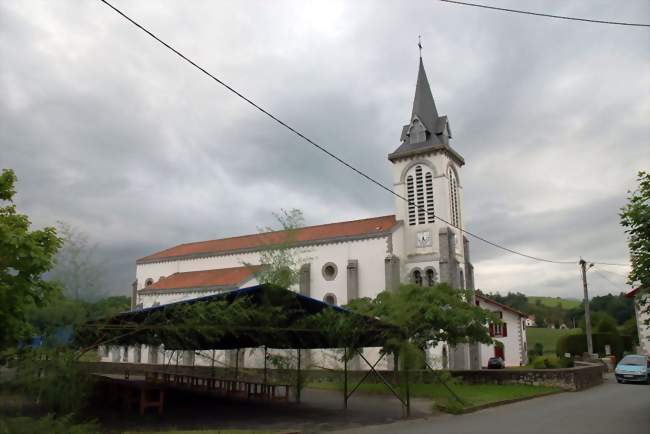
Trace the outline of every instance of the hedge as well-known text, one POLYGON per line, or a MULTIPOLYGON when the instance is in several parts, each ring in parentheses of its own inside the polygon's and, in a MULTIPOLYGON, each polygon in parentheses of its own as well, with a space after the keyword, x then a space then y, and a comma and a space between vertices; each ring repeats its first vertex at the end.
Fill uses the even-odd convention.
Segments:
MULTIPOLYGON (((592 333, 592 340, 594 352, 604 357, 605 353, 605 345, 609 345, 611 349, 611 354, 615 355, 619 361, 622 357, 624 349, 622 337, 616 334, 610 333, 592 333)), ((586 335, 582 333, 580 334, 571 334, 563 336, 557 341, 556 348, 556 354, 561 355, 568 353, 575 355, 580 355, 587 352, 587 348, 586 335)))

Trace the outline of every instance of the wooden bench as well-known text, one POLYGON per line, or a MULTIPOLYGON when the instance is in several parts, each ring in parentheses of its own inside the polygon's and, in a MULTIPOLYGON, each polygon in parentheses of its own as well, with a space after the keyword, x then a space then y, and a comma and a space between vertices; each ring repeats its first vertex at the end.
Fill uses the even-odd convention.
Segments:
POLYGON ((272 400, 279 400, 288 401, 290 390, 292 386, 288 384, 275 384, 252 381, 218 378, 203 375, 193 374, 177 373, 165 371, 147 371, 145 374, 145 381, 154 382, 161 382, 175 385, 181 387, 187 387, 191 389, 200 389, 214 391, 225 395, 245 397, 248 399, 254 398, 272 400))

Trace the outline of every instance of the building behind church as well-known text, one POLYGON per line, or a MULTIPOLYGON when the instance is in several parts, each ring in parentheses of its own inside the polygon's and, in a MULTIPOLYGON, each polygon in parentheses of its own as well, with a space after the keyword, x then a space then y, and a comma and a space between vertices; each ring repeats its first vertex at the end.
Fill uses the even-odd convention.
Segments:
MULTIPOLYGON (((395 290, 402 282, 428 286, 445 281, 454 287, 474 289, 474 274, 470 256, 469 242, 460 229, 464 228, 463 191, 460 174, 465 160, 451 146, 452 135, 449 118, 439 114, 420 58, 414 101, 409 123, 402 127, 399 146, 387 156, 392 172, 394 192, 408 201, 395 197, 395 214, 300 228, 293 235, 292 248, 297 256, 303 258, 298 283, 290 289, 331 304, 342 305, 358 297, 374 297, 381 292, 395 290)), ((136 279, 133 290, 134 302, 139 308, 178 301, 257 284, 254 271, 248 264, 260 264, 260 253, 285 235, 281 231, 181 244, 136 260, 136 279)), ((485 357, 492 349, 476 344, 464 344, 451 349, 442 343, 430 355, 437 366, 456 369, 477 369, 486 364, 485 357)), ((168 352, 160 348, 132 348, 127 350, 115 349, 104 354, 105 360, 151 363, 161 362, 168 352)), ((524 343, 517 342, 519 357, 516 361, 514 352, 508 364, 521 364, 525 359, 525 337, 523 320, 518 315, 511 328, 513 334, 518 329, 524 343)), ((180 363, 206 364, 191 352, 182 355, 180 363)), ((260 362, 254 355, 240 362, 253 368, 260 362)), ((233 355, 223 352, 218 355, 220 363, 229 363, 233 355)), ((376 355, 378 351, 367 349, 368 356, 376 355)))

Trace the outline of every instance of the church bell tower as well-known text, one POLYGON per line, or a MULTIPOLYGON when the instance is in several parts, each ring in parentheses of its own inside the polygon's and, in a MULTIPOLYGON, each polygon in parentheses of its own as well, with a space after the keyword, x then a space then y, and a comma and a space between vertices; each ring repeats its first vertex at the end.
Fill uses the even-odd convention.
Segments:
MULTIPOLYGON (((410 120, 402 129, 399 147, 387 156, 393 167, 393 188, 398 195, 407 198, 408 202, 396 196, 396 218, 403 223, 403 235, 400 241, 400 281, 426 286, 439 282, 445 282, 456 288, 474 289, 473 267, 470 261, 469 243, 463 232, 463 195, 460 171, 465 162, 461 155, 451 147, 452 134, 448 116, 439 114, 428 81, 422 58, 420 57, 415 93, 410 120)), ((460 345, 453 350, 452 364, 457 368, 478 368, 479 359, 475 345, 460 345)))
POLYGON ((473 288, 473 281, 468 246, 461 230, 463 226, 462 187, 459 174, 465 160, 449 145, 452 138, 450 124, 446 115, 439 115, 429 84, 423 62, 420 56, 415 93, 410 121, 403 127, 398 148, 387 157, 393 164, 393 177, 394 191, 409 201, 396 197, 396 216, 404 225, 402 281, 426 285, 438 282, 446 282, 457 288, 473 288))

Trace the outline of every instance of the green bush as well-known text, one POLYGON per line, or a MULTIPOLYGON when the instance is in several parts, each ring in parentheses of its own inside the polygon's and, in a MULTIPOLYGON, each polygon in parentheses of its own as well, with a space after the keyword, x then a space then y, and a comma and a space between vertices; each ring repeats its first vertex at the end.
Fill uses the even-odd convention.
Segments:
MULTIPOLYGON (((623 338, 617 334, 609 333, 592 333, 592 341, 595 353, 605 356, 605 346, 609 345, 611 349, 611 353, 616 356, 619 361, 622 356, 624 348, 623 338)), ((580 334, 571 334, 563 336, 559 339, 556 345, 556 353, 563 356, 566 352, 572 355, 581 355, 587 351, 586 335, 582 333, 580 334)))
POLYGON ((537 341, 534 345, 534 351, 537 355, 542 356, 544 353, 544 346, 542 343, 538 342, 537 341))
POLYGON ((25 352, 22 356, 16 372, 16 377, 12 380, 11 385, 19 389, 27 397, 36 400, 56 416, 78 412, 87 404, 88 398, 92 390, 92 381, 77 362, 76 353, 70 350, 56 350, 41 349, 25 352))
POLYGON ((560 356, 559 359, 560 368, 569 368, 574 367, 574 362, 572 358, 568 358, 563 356, 560 356))
POLYGON ((561 367, 561 363, 559 358, 555 356, 541 356, 534 359, 532 365, 534 369, 555 369, 561 367))

